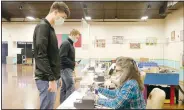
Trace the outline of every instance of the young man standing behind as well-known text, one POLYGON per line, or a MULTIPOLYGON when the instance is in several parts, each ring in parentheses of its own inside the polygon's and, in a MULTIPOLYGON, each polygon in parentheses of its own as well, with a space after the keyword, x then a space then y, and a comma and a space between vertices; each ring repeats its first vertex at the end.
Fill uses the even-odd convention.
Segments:
POLYGON ((74 81, 73 72, 76 64, 75 61, 75 50, 73 44, 77 42, 80 36, 80 32, 78 30, 74 29, 70 32, 69 38, 61 44, 59 53, 61 62, 61 75, 62 85, 60 95, 60 103, 64 103, 63 102, 67 97, 71 95, 75 88, 74 87, 74 81))
POLYGON ((58 46, 57 40, 54 28, 52 27, 55 25, 59 25, 63 24, 65 18, 67 18, 70 14, 69 8, 68 7, 65 3, 61 2, 54 2, 51 7, 50 10, 49 14, 43 19, 40 22, 35 28, 33 38, 34 52, 35 64, 36 62, 35 69, 35 78, 37 87, 39 91, 40 101, 40 109, 53 109, 56 94, 57 86, 57 81, 59 80, 60 76, 60 64, 58 46))

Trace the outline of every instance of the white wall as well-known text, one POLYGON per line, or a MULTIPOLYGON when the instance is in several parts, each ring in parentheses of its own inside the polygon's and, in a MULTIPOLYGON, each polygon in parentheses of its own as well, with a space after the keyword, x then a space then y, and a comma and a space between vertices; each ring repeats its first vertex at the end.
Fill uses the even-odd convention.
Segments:
MULTIPOLYGON (((124 36, 126 40, 127 39, 135 39, 135 40, 139 39, 139 41, 143 40, 147 37, 156 37, 159 39, 163 39, 164 37, 164 20, 149 20, 146 22, 121 22, 123 23, 115 22, 100 22, 90 23, 90 37, 88 36, 83 36, 83 44, 90 44, 89 46, 89 50, 84 50, 81 48, 77 48, 76 51, 76 57, 79 58, 84 58, 88 57, 95 58, 115 58, 120 55, 133 57, 136 58, 142 57, 157 58, 163 58, 163 45, 161 44, 156 45, 158 46, 146 46, 145 44, 141 44, 141 49, 135 50, 136 49, 131 49, 129 48, 129 44, 127 43, 121 45, 111 44, 109 42, 112 38, 112 36, 124 36), (107 41, 106 48, 96 48, 92 43, 95 37, 98 38, 102 38, 107 39, 107 41), (90 38, 85 38, 88 37, 90 38), (85 40, 88 39, 90 40, 85 40)), ((3 36, 2 40, 4 41, 8 41, 8 42, 10 46, 9 51, 9 55, 12 55, 12 48, 14 48, 10 45, 14 42, 12 41, 32 41, 33 34, 34 28, 36 25, 36 23, 2 23, 2 28, 8 31, 2 31, 2 33, 8 33, 8 35, 12 37, 7 38, 9 37, 7 36, 3 36)), ((57 34, 64 34, 68 33, 74 28, 76 28, 82 31, 81 23, 79 22, 68 22, 63 25, 64 26, 59 26, 55 27, 55 30, 57 34)))
POLYGON ((165 20, 165 37, 168 38, 169 38, 169 44, 164 46, 166 47, 165 51, 165 57, 168 59, 179 61, 183 61, 180 59, 182 59, 183 47, 183 41, 180 40, 180 31, 183 30, 184 30, 184 10, 182 6, 180 9, 176 11, 171 14, 168 15, 165 20), (171 32, 174 31, 175 31, 175 35, 176 39, 175 41, 171 41, 171 32))
MULTIPOLYGON (((33 35, 34 29, 37 23, 26 23, 14 22, 8 23, 4 22, 3 24, 2 22, 2 41, 8 41, 8 56, 10 56, 14 55, 15 52, 14 51, 16 47, 17 46, 12 43, 15 41, 31 41, 32 43, 33 39, 33 35)), ((80 30, 80 24, 79 22, 77 23, 69 23, 62 25, 64 26, 59 27, 55 27, 55 30, 57 34, 65 34, 70 32, 72 30, 70 29, 76 28, 80 30)))
POLYGON ((27 24, 21 23, 22 24, 18 23, 2 23, 2 41, 8 41, 8 56, 15 56, 15 54, 17 51, 16 46, 16 42, 14 41, 32 41, 34 28, 35 26, 35 24, 29 24, 25 23, 27 24))
POLYGON ((127 39, 131 39, 140 42, 146 39, 146 37, 155 37, 160 40, 162 40, 164 37, 164 20, 148 20, 148 22, 124 22, 118 23, 120 22, 102 23, 95 23, 91 24, 91 32, 90 30, 91 37, 97 36, 95 37, 100 38, 108 39, 107 40, 107 45, 105 49, 103 48, 92 48, 92 52, 94 57, 111 58, 115 58, 118 56, 128 56, 136 58, 144 57, 155 58, 163 58, 163 52, 162 48, 164 46, 159 44, 156 46, 146 46, 144 41, 141 45, 141 49, 130 49, 129 43, 127 43, 120 45, 116 44, 112 44, 108 41, 112 40, 112 36, 124 36, 126 40, 127 39))

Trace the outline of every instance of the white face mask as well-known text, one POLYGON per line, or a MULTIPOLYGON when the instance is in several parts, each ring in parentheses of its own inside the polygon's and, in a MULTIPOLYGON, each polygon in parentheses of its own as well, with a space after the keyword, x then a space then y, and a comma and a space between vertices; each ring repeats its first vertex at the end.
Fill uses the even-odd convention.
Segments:
POLYGON ((118 86, 122 86, 122 81, 123 83, 126 79, 129 73, 129 69, 127 68, 122 69, 120 66, 116 65, 116 69, 118 70, 122 70, 117 72, 118 77, 117 81, 118 83, 117 84, 118 86))
POLYGON ((78 40, 75 38, 73 42, 76 43, 78 40))
POLYGON ((55 25, 62 25, 64 22, 64 18, 60 17, 55 20, 55 25))
POLYGON ((77 37, 73 37, 69 36, 69 37, 75 44, 78 40, 75 38, 77 37))

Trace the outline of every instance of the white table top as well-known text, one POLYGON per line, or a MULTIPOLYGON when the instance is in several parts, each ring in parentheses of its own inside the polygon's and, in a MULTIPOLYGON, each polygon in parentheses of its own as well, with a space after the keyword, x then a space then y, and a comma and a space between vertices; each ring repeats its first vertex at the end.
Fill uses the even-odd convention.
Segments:
POLYGON ((74 106, 74 101, 75 103, 76 99, 81 99, 84 95, 84 93, 82 93, 86 91, 87 90, 82 90, 83 92, 80 92, 76 90, 77 91, 74 91, 62 104, 56 109, 76 109, 74 106))
MULTIPOLYGON (((77 99, 82 99, 82 98, 85 94, 85 93, 87 90, 87 88, 79 88, 79 89, 75 91, 61 104, 57 109, 75 109, 74 104, 74 103, 76 100, 77 99)), ((94 80, 93 81, 94 73, 90 73, 86 74, 85 76, 83 76, 81 81, 80 82, 80 86, 87 87, 89 85, 93 84, 94 80)))
MULTIPOLYGON (((74 106, 74 102, 78 99, 82 99, 82 98, 85 94, 88 89, 89 88, 79 88, 79 89, 75 91, 61 104, 57 109, 76 109, 74 106)), ((84 76, 80 83, 80 85, 82 85, 86 87, 89 85, 93 84, 94 82, 93 77, 94 79, 94 75, 93 73, 89 73, 85 76, 84 76)), ((98 95, 102 98, 104 98, 106 97, 100 94, 98 95)))
MULTIPOLYGON (((85 88, 83 89, 79 90, 81 91, 78 90, 74 91, 62 104, 56 109, 76 109, 74 106, 74 102, 78 99, 82 99, 82 97, 86 94, 84 93, 88 90, 85 88)), ((103 99, 107 98, 101 94, 99 94, 100 99, 101 98, 105 98, 103 99)), ((109 108, 103 107, 102 106, 99 108, 103 108, 107 109, 109 108)))

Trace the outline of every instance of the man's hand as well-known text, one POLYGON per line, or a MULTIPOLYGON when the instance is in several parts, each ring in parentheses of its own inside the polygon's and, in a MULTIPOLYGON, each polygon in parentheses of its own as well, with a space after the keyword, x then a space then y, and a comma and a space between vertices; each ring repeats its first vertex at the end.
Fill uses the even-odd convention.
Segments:
POLYGON ((58 86, 62 87, 62 79, 60 77, 59 82, 60 85, 58 86))
POLYGON ((75 66, 78 66, 79 65, 78 62, 75 62, 75 66))
POLYGON ((51 92, 57 92, 57 86, 56 81, 49 81, 49 86, 48 91, 51 92))

